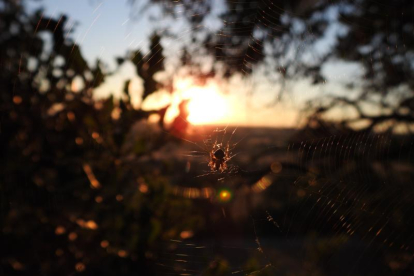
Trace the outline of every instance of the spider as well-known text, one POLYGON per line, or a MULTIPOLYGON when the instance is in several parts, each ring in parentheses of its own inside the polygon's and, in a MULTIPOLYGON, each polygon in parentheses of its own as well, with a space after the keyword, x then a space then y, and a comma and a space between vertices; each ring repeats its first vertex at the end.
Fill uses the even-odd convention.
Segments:
POLYGON ((213 147, 212 151, 210 153, 210 160, 209 164, 208 164, 212 171, 218 171, 223 172, 227 170, 227 161, 231 160, 229 146, 227 146, 225 150, 222 149, 222 145, 220 144, 215 144, 213 147))
POLYGON ((227 162, 231 160, 237 154, 231 155, 231 151, 240 141, 231 145, 231 141, 235 132, 236 132, 237 128, 233 130, 229 138, 225 147, 223 145, 223 141, 225 138, 227 128, 223 129, 225 130, 220 130, 216 129, 215 132, 222 132, 221 144, 217 142, 217 136, 215 141, 210 152, 210 157, 209 166, 214 173, 218 171, 222 173, 228 170, 227 162))
MULTIPOLYGON (((222 173, 233 170, 236 167, 230 166, 226 163, 238 154, 231 155, 231 150, 239 143, 230 144, 232 138, 237 129, 236 127, 233 131, 225 146, 223 142, 225 138, 226 134, 226 128, 222 130, 215 129, 214 132, 223 134, 216 134, 215 142, 211 144, 212 141, 211 136, 207 139, 203 140, 205 148, 201 146, 196 143, 186 140, 185 141, 192 143, 199 147, 202 151, 199 152, 195 151, 191 152, 196 154, 203 153, 207 153, 209 157, 208 165, 210 169, 210 173, 218 172, 222 173), (218 142, 219 139, 222 142, 218 142), (206 147, 211 148, 207 149, 206 147)), ((209 175, 209 173, 201 175, 202 176, 209 175)), ((188 155, 191 156, 198 156, 196 155, 188 155)))

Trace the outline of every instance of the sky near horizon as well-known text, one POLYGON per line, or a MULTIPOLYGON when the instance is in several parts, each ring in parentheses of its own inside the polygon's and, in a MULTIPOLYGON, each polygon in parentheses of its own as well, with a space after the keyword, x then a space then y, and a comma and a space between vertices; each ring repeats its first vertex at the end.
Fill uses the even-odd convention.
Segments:
MULTIPOLYGON (((31 11, 43 6, 45 15, 58 18, 63 14, 68 16, 67 26, 74 26, 71 38, 81 46, 81 50, 89 64, 95 64, 96 59, 100 58, 111 72, 116 69, 115 57, 125 57, 127 52, 139 48, 146 53, 149 49, 149 37, 155 28, 162 29, 166 27, 165 22, 154 22, 149 19, 150 15, 160 11, 155 8, 146 9, 144 14, 140 10, 146 3, 138 1, 138 6, 132 9, 127 0, 122 1, 110 0, 86 0, 43 0, 38 2, 28 1, 28 6, 31 11)), ((212 80, 212 86, 219 92, 226 104, 226 115, 207 124, 224 124, 246 126, 296 127, 301 123, 300 116, 300 105, 304 102, 322 91, 335 90, 342 90, 337 85, 327 84, 323 88, 310 85, 308 81, 300 81, 288 86, 289 94, 281 101, 269 107, 269 102, 273 102, 278 88, 278 84, 271 83, 259 74, 255 74, 250 82, 236 77, 224 85, 222 80, 212 80)), ((113 94, 120 97, 126 79, 132 79, 133 84, 136 94, 139 94, 143 84, 136 75, 133 65, 126 63, 112 75, 106 77, 105 83, 95 90, 96 97, 103 97, 113 94)), ((348 68, 345 66, 339 71, 334 65, 325 70, 328 77, 336 79, 346 79, 355 72, 355 67, 348 68)), ((147 99, 148 103, 143 103, 150 108, 159 105, 163 101, 174 100, 161 91, 147 99)), ((163 45, 165 54, 168 59, 177 52, 173 45, 163 45)), ((216 10, 212 12, 218 14, 223 7, 223 1, 217 0, 215 5, 216 10)), ((183 33, 186 28, 185 24, 178 19, 174 24, 173 28, 182 28, 183 33)), ((214 20, 210 20, 213 28, 218 26, 214 20)), ((172 117, 178 110, 170 110, 172 117)), ((329 43, 321 44, 321 49, 329 43)), ((181 75, 177 82, 183 80, 181 75)), ((140 104, 137 96, 135 102, 140 104)), ((181 95, 186 91, 180 91, 181 95)))

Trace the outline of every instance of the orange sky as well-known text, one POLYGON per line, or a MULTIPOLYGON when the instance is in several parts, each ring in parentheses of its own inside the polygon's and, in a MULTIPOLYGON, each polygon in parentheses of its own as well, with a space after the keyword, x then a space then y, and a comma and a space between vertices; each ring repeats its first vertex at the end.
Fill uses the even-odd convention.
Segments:
MULTIPOLYGON (((246 81, 244 81, 240 78, 234 78, 228 83, 212 80, 207 83, 204 87, 197 86, 193 84, 190 78, 178 78, 174 83, 176 91, 171 95, 166 91, 161 90, 151 95, 142 103, 140 99, 142 88, 142 81, 136 76, 132 66, 126 65, 117 73, 106 78, 106 82, 95 90, 95 94, 99 97, 103 97, 107 96, 112 92, 116 96, 120 97, 124 82, 128 79, 132 79, 130 86, 133 102, 136 107, 140 106, 144 109, 155 109, 163 107, 168 104, 171 104, 171 108, 167 111, 166 118, 167 123, 172 121, 174 117, 178 114, 178 104, 184 99, 190 99, 189 108, 190 114, 188 120, 193 124, 206 124, 252 126, 287 127, 297 127, 298 123, 298 107, 290 100, 283 101, 268 108, 269 101, 273 100, 275 93, 271 91, 276 89, 269 83, 267 89, 269 93, 257 93, 250 96, 251 88, 246 81)), ((266 86, 262 89, 266 90, 266 86)))

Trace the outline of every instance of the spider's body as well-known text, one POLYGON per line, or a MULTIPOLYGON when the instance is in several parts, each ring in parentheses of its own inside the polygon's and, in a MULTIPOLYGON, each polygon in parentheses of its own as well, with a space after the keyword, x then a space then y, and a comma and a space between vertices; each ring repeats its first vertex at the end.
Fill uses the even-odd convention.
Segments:
POLYGON ((218 159, 224 159, 225 155, 224 151, 220 148, 214 152, 214 157, 218 159))
POLYGON ((226 148, 226 150, 222 150, 221 145, 215 145, 210 153, 210 158, 209 167, 210 167, 212 171, 218 171, 223 172, 227 169, 227 165, 226 162, 230 159, 229 154, 229 148, 226 148))

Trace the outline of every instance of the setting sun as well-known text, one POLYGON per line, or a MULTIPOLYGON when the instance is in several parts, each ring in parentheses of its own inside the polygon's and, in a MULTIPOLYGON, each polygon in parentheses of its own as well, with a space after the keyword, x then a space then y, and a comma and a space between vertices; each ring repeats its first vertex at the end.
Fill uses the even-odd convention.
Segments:
POLYGON ((209 87, 208 88, 194 87, 187 91, 186 91, 190 101, 187 106, 189 114, 188 121, 193 124, 204 124, 213 123, 218 121, 224 118, 227 113, 228 109, 228 105, 226 100, 216 89, 209 87))

